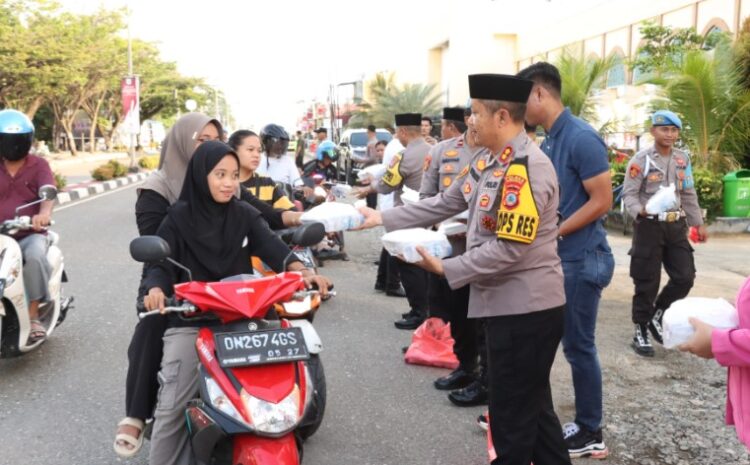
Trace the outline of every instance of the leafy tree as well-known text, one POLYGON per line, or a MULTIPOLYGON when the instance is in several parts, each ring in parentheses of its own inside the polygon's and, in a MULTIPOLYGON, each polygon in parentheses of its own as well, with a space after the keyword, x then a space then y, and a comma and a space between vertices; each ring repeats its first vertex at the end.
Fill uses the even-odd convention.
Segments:
POLYGON ((682 67, 684 58, 688 52, 714 48, 721 39, 721 34, 709 34, 706 38, 697 33, 694 28, 678 28, 674 29, 670 26, 663 26, 651 21, 647 21, 639 28, 645 43, 637 49, 636 56, 630 63, 632 69, 644 74, 654 73, 658 78, 682 67))
POLYGON ((578 58, 567 51, 561 55, 556 64, 559 71, 562 83, 562 93, 561 98, 564 105, 570 108, 572 113, 590 122, 596 119, 595 100, 595 94, 596 90, 603 88, 609 72, 615 64, 615 56, 603 59, 590 57, 585 59, 578 58))
POLYGON ((405 83, 401 85, 396 84, 394 74, 378 73, 372 81, 368 82, 368 88, 371 98, 370 102, 364 101, 360 104, 359 109, 353 116, 349 123, 349 127, 361 127, 371 124, 381 127, 394 125, 394 114, 409 112, 421 113, 425 115, 432 115, 439 114, 441 110, 441 94, 436 92, 436 85, 432 84, 427 85, 418 83, 405 83))
POLYGON ((661 107, 665 106, 681 116, 683 123, 683 129, 681 137, 689 149, 694 162, 699 167, 705 167, 718 172, 736 167, 738 163, 737 158, 750 143, 750 91, 743 85, 741 68, 734 60, 731 45, 728 39, 722 39, 711 53, 700 50, 693 50, 686 53, 680 66, 666 78, 653 81, 663 86, 664 96, 663 101, 656 101, 661 107))

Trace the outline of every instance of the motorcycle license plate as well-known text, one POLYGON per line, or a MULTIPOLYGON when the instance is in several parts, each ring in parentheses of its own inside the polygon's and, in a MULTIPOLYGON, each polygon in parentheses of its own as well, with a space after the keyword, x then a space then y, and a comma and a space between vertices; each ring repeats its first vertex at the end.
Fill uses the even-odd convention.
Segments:
POLYGON ((219 333, 215 335, 216 350, 219 363, 222 367, 236 367, 287 362, 310 359, 301 329, 296 327, 280 329, 247 332, 219 333))

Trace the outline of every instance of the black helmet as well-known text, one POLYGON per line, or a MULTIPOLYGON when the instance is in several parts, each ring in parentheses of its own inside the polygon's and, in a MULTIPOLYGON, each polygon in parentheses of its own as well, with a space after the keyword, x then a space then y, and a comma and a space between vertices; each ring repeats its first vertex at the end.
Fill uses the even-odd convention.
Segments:
POLYGON ((288 134, 284 129, 284 128, 276 124, 268 124, 260 131, 260 136, 264 151, 269 155, 282 155, 286 153, 290 139, 288 134))

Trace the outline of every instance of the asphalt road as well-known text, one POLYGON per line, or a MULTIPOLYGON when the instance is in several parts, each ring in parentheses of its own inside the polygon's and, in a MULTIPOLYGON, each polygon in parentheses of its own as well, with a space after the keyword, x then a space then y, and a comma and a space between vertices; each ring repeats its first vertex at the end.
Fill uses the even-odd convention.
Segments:
MULTIPOLYGON (((147 450, 128 462, 117 458, 111 448, 116 424, 124 414, 124 380, 127 367, 126 350, 136 319, 133 304, 141 267, 128 256, 128 242, 136 236, 133 209, 135 193, 133 186, 58 209, 55 218, 70 280, 65 290, 76 297, 76 308, 40 350, 17 359, 0 360, 0 465, 54 465, 147 464, 147 450)), ((485 436, 474 422, 482 408, 461 409, 451 405, 444 394, 433 389, 431 381, 448 371, 404 364, 401 349, 409 343, 411 333, 394 329, 392 323, 406 308, 405 299, 390 298, 372 291, 380 230, 346 234, 351 262, 329 262, 321 271, 334 279, 339 296, 324 305, 315 321, 325 347, 322 357, 328 382, 328 407, 321 430, 306 443, 304 463, 334 465, 478 465, 487 463, 485 436)), ((677 412, 690 407, 694 391, 703 395, 707 381, 720 385, 726 374, 712 363, 659 347, 654 360, 647 361, 633 354, 628 345, 633 332, 629 314, 632 286, 628 273, 630 238, 614 233, 608 237, 616 258, 615 278, 603 295, 597 329, 597 337, 604 378, 605 437, 612 453, 606 461, 612 465, 641 463, 714 463, 700 459, 681 462, 669 451, 670 462, 661 461, 659 445, 648 439, 633 441, 631 431, 639 431, 641 415, 652 415, 652 405, 669 406, 677 412), (656 396, 652 404, 642 402, 644 391, 656 396)), ((690 295, 731 299, 750 270, 750 243, 745 236, 714 238, 696 247, 698 278, 690 295)), ((706 417, 697 416, 685 432, 702 437, 709 421, 712 441, 746 455, 732 429, 722 427, 723 394, 706 399, 706 417)), ((552 372, 554 401, 562 422, 572 420, 574 409, 569 367, 560 352, 552 372)), ((689 457, 704 457, 708 448, 692 443, 678 445, 689 457)), ((667 417, 654 420, 653 426, 664 430, 654 436, 672 440, 667 417)), ((591 465, 594 460, 578 460, 577 465, 591 465)))
MULTIPOLYGON (((131 187, 62 208, 55 213, 55 230, 59 232, 70 281, 65 292, 76 297, 76 307, 41 349, 16 359, 0 360, 0 465, 43 465, 60 464, 95 465, 116 463, 147 464, 146 448, 136 459, 127 461, 117 458, 112 450, 116 422, 124 415, 124 382, 127 366, 126 350, 136 319, 133 305, 140 268, 128 255, 128 242, 136 236, 133 208, 136 191, 131 187)), ((390 465, 429 464, 466 465, 487 463, 485 436, 474 422, 482 408, 460 409, 451 405, 444 394, 433 389, 431 381, 448 371, 404 364, 401 348, 409 343, 411 333, 395 329, 391 322, 407 309, 405 300, 373 293, 378 232, 347 233, 348 246, 353 259, 349 262, 330 262, 321 270, 334 279, 339 296, 324 305, 315 321, 325 347, 322 355, 328 382, 328 407, 322 427, 305 445, 304 464, 357 464, 390 465)))

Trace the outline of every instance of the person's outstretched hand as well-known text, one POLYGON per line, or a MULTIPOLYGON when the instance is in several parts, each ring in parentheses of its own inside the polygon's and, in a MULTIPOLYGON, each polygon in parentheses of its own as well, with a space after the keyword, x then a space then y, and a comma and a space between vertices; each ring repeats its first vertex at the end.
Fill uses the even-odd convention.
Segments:
POLYGON ((368 207, 361 207, 357 210, 365 217, 365 222, 360 226, 358 228, 354 228, 354 230, 362 230, 371 228, 382 225, 382 217, 381 212, 375 210, 368 207))

